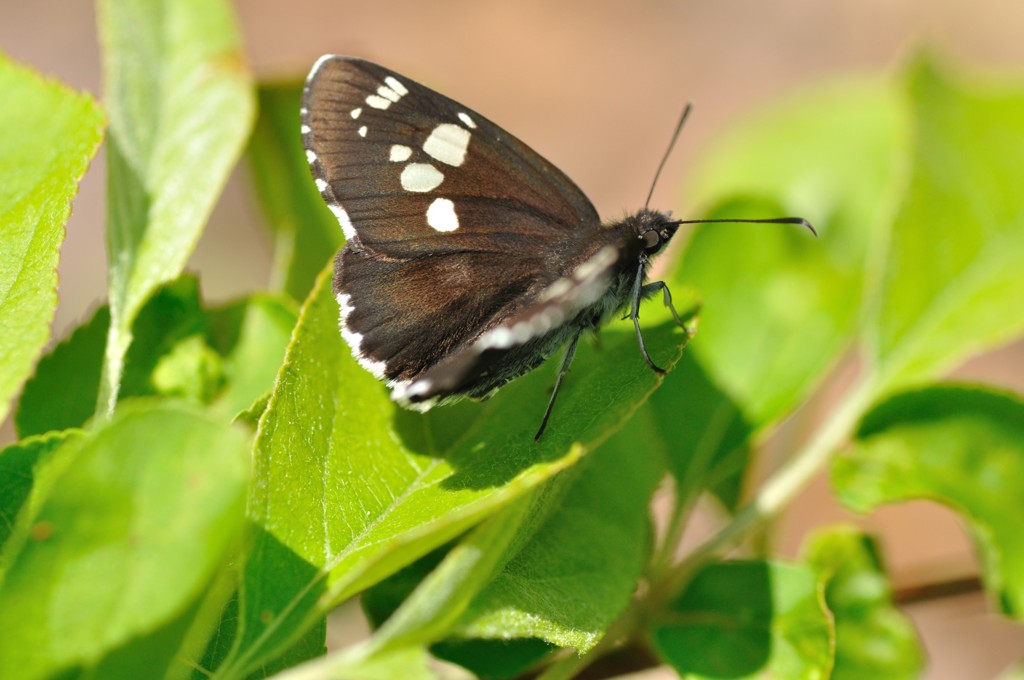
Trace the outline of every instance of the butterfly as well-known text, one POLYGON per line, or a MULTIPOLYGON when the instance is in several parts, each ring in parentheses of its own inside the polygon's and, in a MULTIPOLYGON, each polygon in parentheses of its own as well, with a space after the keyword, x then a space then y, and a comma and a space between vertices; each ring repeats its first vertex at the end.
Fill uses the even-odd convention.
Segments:
MULTIPOLYGON (((565 347, 555 383, 535 438, 542 436, 582 335, 623 314, 632 319, 643 359, 656 372, 665 373, 649 356, 638 321, 641 300, 659 293, 678 324, 686 325, 673 306, 669 289, 662 281, 646 282, 652 257, 665 248, 681 224, 708 220, 675 221, 669 214, 645 208, 617 222, 603 225, 592 203, 567 176, 531 148, 477 112, 383 66, 354 57, 330 55, 319 58, 309 74, 302 97, 301 133, 310 170, 321 196, 340 223, 347 241, 335 259, 333 290, 339 303, 341 333, 359 364, 390 387, 393 401, 418 411, 464 398, 482 399, 535 368, 565 347)), ((765 221, 805 222, 799 218, 779 218, 765 221)))

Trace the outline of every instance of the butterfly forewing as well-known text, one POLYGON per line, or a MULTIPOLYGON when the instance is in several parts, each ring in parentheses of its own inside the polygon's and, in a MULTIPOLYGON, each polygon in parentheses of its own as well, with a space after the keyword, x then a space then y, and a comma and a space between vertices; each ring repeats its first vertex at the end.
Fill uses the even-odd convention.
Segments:
POLYGON ((333 204, 349 239, 357 234, 361 245, 383 255, 404 258, 466 250, 551 253, 551 241, 573 242, 580 228, 598 229, 598 214, 583 193, 561 172, 535 152, 479 114, 407 78, 375 64, 351 57, 324 57, 312 71, 303 97, 303 136, 313 171, 328 202, 333 204))

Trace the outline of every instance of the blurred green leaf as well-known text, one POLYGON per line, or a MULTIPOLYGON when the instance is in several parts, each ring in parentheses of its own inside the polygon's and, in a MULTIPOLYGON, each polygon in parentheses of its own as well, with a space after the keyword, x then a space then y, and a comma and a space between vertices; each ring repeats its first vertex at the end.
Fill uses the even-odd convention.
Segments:
POLYGON ((0 676, 29 679, 81 672, 96 677, 161 677, 173 660, 195 609, 242 527, 247 468, 246 443, 239 433, 201 417, 177 404, 126 403, 106 426, 66 445, 74 447, 69 465, 55 483, 34 518, 29 539, 11 564, 0 590, 0 676))
MULTIPOLYGON (((572 463, 607 437, 657 386, 661 379, 640 360, 632 327, 624 323, 606 332, 601 352, 582 347, 541 443, 532 441, 554 373, 550 365, 514 382, 488 402, 440 408, 425 416, 396 408, 382 385, 353 360, 337 331, 338 307, 331 292, 329 267, 304 307, 267 411, 261 419, 255 456, 256 480, 248 508, 258 530, 253 554, 247 564, 241 623, 242 642, 228 669, 249 668, 335 604, 368 587, 458 534, 572 463)), ((671 323, 646 329, 646 340, 656 360, 670 366, 677 361, 686 335, 671 323)))
MULTIPOLYGON (((95 412, 102 365, 105 337, 109 329, 109 309, 105 306, 97 310, 92 319, 84 323, 40 360, 34 376, 27 382, 20 399, 16 420, 20 437, 73 427, 81 427, 95 412)), ((152 380, 154 371, 160 362, 179 343, 202 332, 204 323, 197 281, 192 277, 186 276, 161 288, 148 301, 135 320, 133 332, 137 340, 127 355, 120 393, 122 397, 155 395, 159 393, 152 380)))
POLYGON ((893 605, 890 586, 880 562, 875 541, 855 528, 831 528, 816 532, 803 547, 805 561, 816 570, 824 583, 826 604, 834 617, 836 630, 835 665, 831 680, 907 680, 920 677, 925 666, 924 651, 911 621, 893 605))
POLYGON ((47 496, 54 481, 63 470, 68 457, 66 453, 72 447, 64 447, 65 443, 81 435, 79 431, 66 431, 35 437, 27 438, 0 451, 0 583, 8 566, 28 538, 33 520, 41 503, 47 496), (57 456, 58 451, 65 453, 57 456))
POLYGON ((1010 87, 986 87, 952 78, 926 55, 913 62, 907 81, 915 134, 911 176, 902 205, 896 215, 868 331, 868 343, 888 387, 922 379, 958 363, 971 354, 1009 340, 1024 331, 1020 302, 1024 297, 1024 214, 1021 210, 1020 189, 1024 184, 1024 168, 1018 160, 1024 156, 1024 89, 1019 82, 1010 87))
POLYGON ((738 503, 754 430, 753 425, 745 420, 738 406, 714 385, 693 353, 686 352, 673 374, 625 428, 651 454, 659 450, 677 481, 676 493, 682 507, 695 500, 697 495, 706 488, 712 490, 727 508, 734 509, 738 503))
POLYGON ((19 436, 23 438, 48 432, 82 426, 95 412, 106 337, 109 326, 109 309, 105 306, 98 308, 92 317, 80 325, 67 337, 55 345, 39 359, 33 376, 26 382, 19 399, 14 421, 19 436))
POLYGON ((1018 662, 999 675, 997 680, 1024 680, 1024 662, 1018 662))
POLYGON ((814 572, 806 567, 767 562, 729 562, 710 565, 700 572, 671 606, 670 619, 658 624, 652 632, 653 643, 664 660, 685 678, 785 678, 789 680, 823 680, 830 677, 832 667, 834 632, 830 616, 824 604, 820 585, 814 572))
POLYGON ((223 358, 225 388, 217 397, 215 408, 228 417, 233 417, 249 408, 272 388, 298 316, 296 305, 286 298, 261 294, 254 294, 246 298, 207 311, 207 341, 223 358))
MULTIPOLYGON (((204 311, 196 278, 186 275, 158 289, 145 304, 133 324, 134 343, 127 353, 120 398, 156 395, 188 397, 203 405, 212 401, 215 411, 230 418, 248 407, 271 388, 297 315, 290 301, 259 294, 204 311)), ((105 340, 109 324, 108 307, 103 307, 40 360, 35 374, 25 385, 14 420, 21 437, 83 425, 95 411, 105 340)))
POLYGON ((328 209, 313 182, 301 139, 299 113, 303 81, 287 83, 261 84, 258 89, 259 113, 248 148, 248 157, 256 192, 274 235, 274 289, 279 288, 296 299, 303 300, 312 288, 315 278, 343 242, 343 235, 336 219, 328 209))
POLYGON ((1010 616, 1024 619, 1024 539, 1019 528, 1024 524, 1024 404, 1018 397, 978 387, 946 385, 899 394, 882 403, 864 417, 856 433, 856 446, 850 455, 835 461, 833 481, 838 495, 846 505, 859 512, 867 512, 883 504, 921 498, 936 501, 958 512, 968 524, 981 560, 986 588, 998 599, 1003 611, 1010 616))
MULTIPOLYGON (((404 647, 382 655, 365 658, 342 651, 272 676, 274 680, 438 680, 440 676, 430 668, 430 657, 422 647, 404 647)), ((443 677, 451 678, 450 674, 443 677)))
POLYGON ((10 400, 30 372, 35 359, 50 337, 50 325, 57 302, 57 266, 60 246, 76 188, 103 136, 104 114, 90 96, 79 93, 15 64, 0 52, 0 182, 0 329, 0 423, 7 417, 10 400))
POLYGON ((132 341, 132 323, 154 290, 179 275, 241 150, 253 121, 254 100, 240 51, 237 31, 229 5, 222 0, 102 0, 98 7, 107 106, 110 116, 108 155, 108 226, 110 325, 98 406, 102 413, 112 412, 120 390, 124 357, 132 341))
POLYGON ((901 188, 899 169, 906 130, 897 93, 882 83, 870 81, 829 86, 795 98, 759 115, 717 144, 709 159, 696 171, 695 201, 716 207, 709 217, 772 217, 795 214, 811 220, 821 234, 817 240, 800 227, 784 225, 713 224, 698 229, 685 252, 673 281, 674 288, 695 287, 703 301, 701 326, 692 349, 707 376, 740 410, 739 417, 759 429, 789 413, 818 384, 850 342, 858 325, 866 268, 873 238, 882 233, 897 190, 901 188))

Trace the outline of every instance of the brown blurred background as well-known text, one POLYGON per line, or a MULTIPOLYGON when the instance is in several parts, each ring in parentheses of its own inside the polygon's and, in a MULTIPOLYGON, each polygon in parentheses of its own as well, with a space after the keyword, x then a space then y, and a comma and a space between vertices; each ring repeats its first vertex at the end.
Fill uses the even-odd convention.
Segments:
MULTIPOLYGON (((612 0, 463 2, 272 0, 239 0, 236 5, 252 69, 261 79, 303 76, 318 55, 329 52, 355 54, 375 60, 443 91, 508 128, 567 172, 593 200, 602 216, 614 217, 641 204, 681 106, 689 98, 698 106, 656 192, 653 206, 685 215, 691 208, 678 200, 691 160, 729 123, 763 102, 837 74, 891 72, 915 44, 929 42, 965 66, 1024 74, 1024 3, 1011 0, 778 0, 772 3, 749 0, 616 2, 612 0)), ((101 81, 93 4, 82 0, 0 0, 0 50, 44 73, 99 95, 101 81)), ((1024 654, 1024 629, 998 619, 980 594, 968 594, 909 606, 930 654, 929 680, 989 679, 1024 654)), ((206 296, 218 301, 267 285, 271 252, 244 171, 235 173, 189 266, 200 274, 206 296)), ((978 573, 968 541, 953 513, 926 503, 910 503, 858 521, 880 535, 897 588, 978 573)), ((101 152, 76 197, 60 268, 60 302, 54 326, 58 339, 88 315, 105 296, 104 161, 101 152)), ((818 481, 783 518, 777 533, 783 551, 792 555, 809 527, 848 517, 830 500, 826 482, 818 481)), ((1019 343, 970 362, 956 374, 1024 391, 1024 344, 1019 343)), ((9 425, 3 426, 0 444, 14 438, 9 425)))

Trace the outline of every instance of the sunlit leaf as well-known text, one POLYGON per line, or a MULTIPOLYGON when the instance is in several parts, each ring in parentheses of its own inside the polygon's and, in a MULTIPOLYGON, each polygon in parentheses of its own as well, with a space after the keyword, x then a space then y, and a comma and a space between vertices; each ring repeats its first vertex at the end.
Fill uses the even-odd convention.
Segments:
POLYGON ((0 174, 0 329, 0 423, 7 417, 9 401, 31 371, 33 363, 47 341, 57 300, 57 268, 59 249, 64 237, 64 226, 70 214, 72 199, 103 134, 103 112, 89 96, 81 94, 15 64, 0 52, 0 174))

